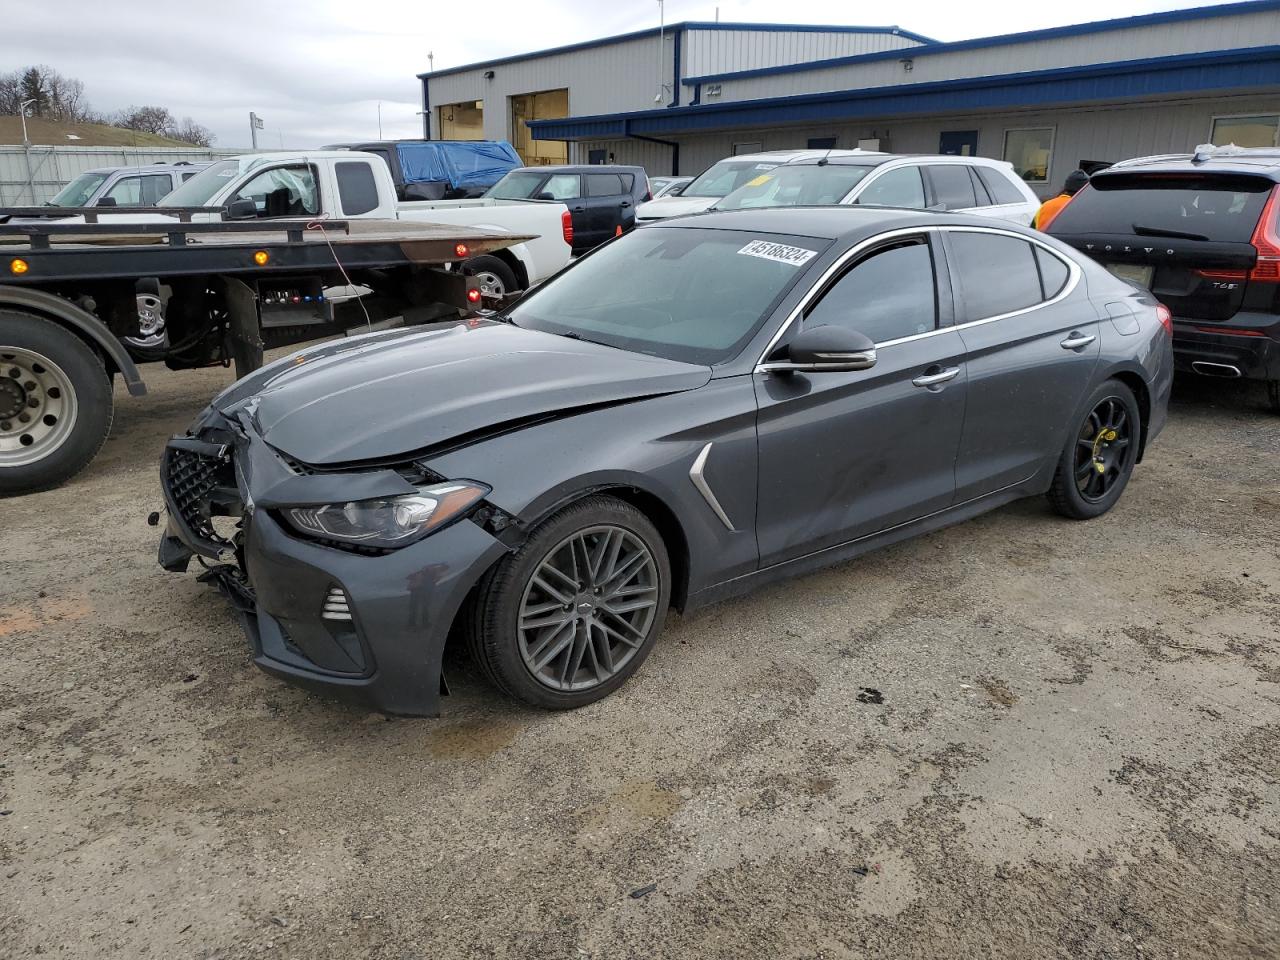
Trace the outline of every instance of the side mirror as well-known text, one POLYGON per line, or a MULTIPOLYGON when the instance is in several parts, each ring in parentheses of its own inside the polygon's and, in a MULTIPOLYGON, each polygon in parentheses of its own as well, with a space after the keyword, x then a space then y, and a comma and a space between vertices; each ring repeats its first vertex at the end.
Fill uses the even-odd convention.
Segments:
POLYGON ((245 220, 257 218, 258 214, 257 206, 254 200, 247 198, 243 198, 232 201, 227 207, 226 220, 245 220))
POLYGON ((680 184, 671 189, 666 195, 669 196, 678 196, 682 195, 684 191, 689 184, 685 182, 684 184, 680 184))
POLYGON ((874 342, 862 333, 840 326, 823 325, 802 330, 791 342, 787 349, 785 358, 780 358, 793 369, 814 372, 858 371, 868 369, 875 365, 877 358, 874 342))
POLYGON ((552 193, 544 191, 537 194, 534 199, 542 201, 551 201, 555 199, 552 193))
POLYGON ((99 198, 95 205, 101 207, 114 207, 118 205, 117 199, 113 197, 106 196, 99 198))

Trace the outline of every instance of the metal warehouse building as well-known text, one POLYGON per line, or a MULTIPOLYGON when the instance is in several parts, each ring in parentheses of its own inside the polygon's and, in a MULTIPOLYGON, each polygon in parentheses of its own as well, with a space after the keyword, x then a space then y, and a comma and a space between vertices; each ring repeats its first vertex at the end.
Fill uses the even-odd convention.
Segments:
POLYGON ((856 146, 898 153, 968 153, 1009 160, 1036 192, 1048 197, 1080 163, 1188 150, 1199 144, 1280 145, 1280 1, 1251 1, 943 44, 902 28, 690 22, 420 75, 428 137, 511 140, 527 163, 642 163, 651 174, 694 174, 727 155, 771 149, 856 146))

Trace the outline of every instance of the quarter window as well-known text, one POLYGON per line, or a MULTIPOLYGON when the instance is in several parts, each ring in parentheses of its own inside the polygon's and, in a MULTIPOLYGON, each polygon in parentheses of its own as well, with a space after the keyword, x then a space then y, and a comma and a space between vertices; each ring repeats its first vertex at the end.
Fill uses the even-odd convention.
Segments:
POLYGON ((964 299, 968 321, 979 320, 1014 312, 1036 305, 1044 299, 1039 272, 1031 244, 1019 238, 998 234, 952 230, 948 232, 953 271, 964 299))
POLYGON ((1015 173, 1024 181, 1030 183, 1043 183, 1048 181, 1054 134, 1053 128, 1009 129, 1005 134, 1003 159, 1012 163, 1015 173))
POLYGON ((854 202, 861 205, 887 206, 920 209, 925 207, 925 196, 919 167, 909 166, 886 171, 869 182, 854 202))
POLYGON ((1043 296, 1046 300, 1051 299, 1061 292, 1069 277, 1069 268, 1061 259, 1040 247, 1034 247, 1034 253, 1039 269, 1043 296))
POLYGON ((935 194, 935 202, 947 210, 956 210, 972 208, 978 206, 973 186, 966 165, 957 163, 945 165, 933 165, 928 168, 935 194))
POLYGON ((930 331, 937 326, 937 301, 932 258, 928 242, 920 239, 880 249, 860 261, 837 281, 808 312, 803 323, 807 327, 829 325, 846 327, 857 331, 880 343, 930 331))
POLYGON ((982 181, 995 204, 1012 204, 1025 202, 1025 198, 1009 179, 1006 175, 994 169, 983 167, 975 167, 974 170, 982 181))

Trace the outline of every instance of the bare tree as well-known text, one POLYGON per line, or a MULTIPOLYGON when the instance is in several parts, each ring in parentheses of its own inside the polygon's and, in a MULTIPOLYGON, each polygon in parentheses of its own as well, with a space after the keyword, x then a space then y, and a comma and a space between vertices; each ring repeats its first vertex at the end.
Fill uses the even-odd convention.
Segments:
POLYGON ((120 112, 116 119, 117 125, 128 129, 160 135, 164 135, 172 131, 176 125, 174 119, 168 108, 152 105, 132 106, 120 112))
POLYGON ((174 139, 204 147, 211 146, 215 139, 213 133, 207 128, 197 123, 191 117, 184 117, 181 122, 170 134, 174 139))

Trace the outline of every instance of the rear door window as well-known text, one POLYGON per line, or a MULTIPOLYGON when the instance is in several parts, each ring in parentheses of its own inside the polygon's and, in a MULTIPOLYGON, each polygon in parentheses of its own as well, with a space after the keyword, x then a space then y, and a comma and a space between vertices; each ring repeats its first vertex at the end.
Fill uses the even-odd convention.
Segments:
POLYGON ((939 164, 927 167, 933 186, 936 204, 947 210, 955 210, 972 208, 978 205, 972 182, 966 166, 958 163, 945 165, 939 164))
POLYGON ((624 193, 621 178, 618 174, 586 174, 587 197, 606 197, 619 196, 624 193))
POLYGON ((967 322, 1011 313, 1036 305, 1045 299, 1032 244, 1022 239, 1002 234, 951 230, 948 234, 949 257, 953 273, 964 300, 967 322))
POLYGON ((1050 225, 1054 234, 1114 234, 1245 243, 1250 241, 1273 183, 1261 177, 1167 173, 1099 175, 1065 207, 1050 225))
POLYGON ((340 161, 335 164, 335 173, 342 210, 345 215, 352 216, 363 214, 376 209, 378 205, 377 187, 372 168, 368 162, 360 161, 340 161))
POLYGON ((1018 189, 1012 183, 1007 176, 996 170, 980 166, 972 168, 986 187, 995 204, 1000 205, 1007 204, 1022 203, 1027 200, 1018 189))

